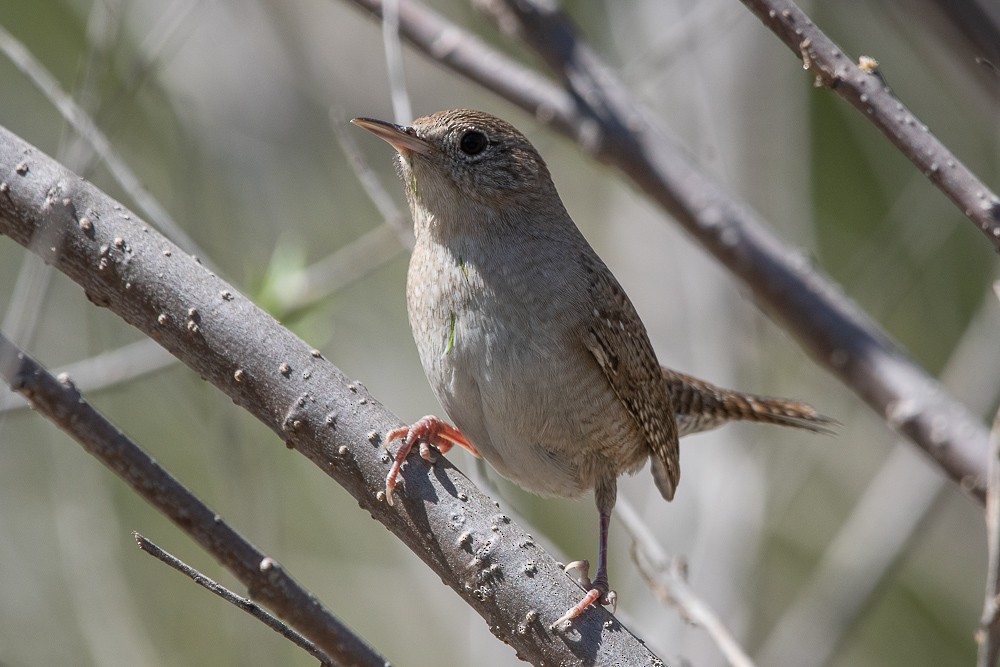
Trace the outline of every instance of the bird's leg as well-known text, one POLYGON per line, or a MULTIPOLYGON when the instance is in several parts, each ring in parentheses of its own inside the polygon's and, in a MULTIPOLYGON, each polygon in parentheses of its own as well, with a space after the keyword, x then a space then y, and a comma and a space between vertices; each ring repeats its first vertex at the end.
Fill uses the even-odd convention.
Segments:
POLYGON ((598 567, 595 579, 591 582, 588 577, 589 565, 586 561, 577 561, 568 565, 566 569, 577 568, 582 569, 582 584, 589 590, 579 603, 567 610, 551 627, 558 628, 578 617, 590 606, 596 603, 612 606, 612 613, 616 612, 617 594, 609 588, 607 561, 608 547, 607 549, 611 513, 616 497, 616 481, 613 477, 610 482, 598 483, 595 492, 600 518, 598 567))
POLYGON ((385 440, 386 447, 394 440, 402 438, 404 442, 397 452, 392 466, 386 478, 386 499, 390 506, 394 503, 392 497, 401 467, 414 445, 419 443, 419 452, 421 457, 433 464, 436 458, 431 449, 432 444, 443 456, 455 445, 461 446, 479 459, 480 455, 472 443, 457 429, 432 415, 427 415, 411 425, 395 429, 388 433, 385 440))

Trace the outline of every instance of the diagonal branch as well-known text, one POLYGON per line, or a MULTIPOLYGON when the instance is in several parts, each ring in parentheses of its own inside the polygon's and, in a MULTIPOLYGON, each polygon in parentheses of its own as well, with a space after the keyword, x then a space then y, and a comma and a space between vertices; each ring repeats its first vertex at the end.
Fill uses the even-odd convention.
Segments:
POLYGON ((95 154, 99 155, 116 181, 136 202, 165 234, 190 251, 204 254, 164 207, 143 186, 140 178, 116 152, 111 142, 84 109, 80 107, 72 97, 62 89, 55 77, 41 64, 27 48, 0 25, 0 49, 38 88, 74 129, 92 148, 95 154))
POLYGON ((803 67, 815 75, 817 84, 829 88, 853 106, 891 141, 898 149, 968 217, 993 245, 995 250, 1000 252, 1000 199, 909 111, 892 92, 878 71, 876 61, 866 57, 857 65, 793 2, 786 0, 741 0, 745 5, 803 61, 803 67))
MULTIPOLYGON (((944 493, 945 480, 913 455, 900 441, 881 465, 828 545, 811 575, 783 610, 756 652, 757 661, 764 666, 794 664, 798 667, 819 667, 828 664, 862 614, 900 562, 911 553, 910 548, 944 493)), ((984 302, 954 349, 941 375, 942 381, 973 409, 985 413, 996 405, 1000 392, 996 379, 1000 372, 1000 359, 994 353, 996 346, 995 318, 997 302, 990 296, 984 302)))
MULTIPOLYGON (((332 667, 334 664, 329 656, 315 646, 312 642, 272 615, 265 609, 251 600, 238 595, 166 551, 138 532, 133 532, 133 536, 141 550, 147 553, 191 579, 195 583, 248 614, 301 648, 320 661, 324 667, 332 667)), ((344 651, 339 657, 340 661, 356 664, 370 662, 373 667, 384 665, 386 661, 372 651, 370 655, 353 655, 344 651), (371 662, 373 658, 381 662, 371 662)))
POLYGON ((683 559, 676 557, 669 558, 633 506, 625 499, 621 499, 616 507, 618 516, 624 528, 631 538, 630 556, 638 568, 639 573, 650 589, 663 603, 675 607, 684 619, 694 625, 702 627, 711 638, 727 661, 732 667, 754 667, 754 663, 713 609, 699 597, 687 580, 687 567, 683 559))
MULTIPOLYGON (((616 166, 718 258, 810 354, 918 448, 980 505, 984 503, 985 455, 989 433, 982 422, 898 347, 892 339, 828 277, 813 267, 803 253, 780 240, 759 216, 706 175, 646 117, 617 78, 558 11, 530 0, 490 0, 488 9, 498 14, 498 24, 522 37, 559 74, 568 91, 559 88, 418 3, 399 0, 400 33, 423 53, 533 114, 579 144, 597 159, 616 166)), ((381 7, 380 0, 352 0, 357 5, 377 15, 381 7)))
POLYGON ((341 661, 373 667, 385 664, 385 660, 318 603, 279 566, 244 538, 88 403, 82 397, 68 376, 54 377, 0 333, 0 377, 15 391, 21 394, 44 416, 72 436, 85 450, 118 475, 140 495, 175 523, 247 586, 251 596, 273 609, 290 624, 298 628, 327 653, 341 661))
MULTIPOLYGON (((81 391, 87 393, 102 391, 111 387, 122 385, 155 373, 175 364, 177 360, 148 338, 143 339, 52 370, 57 375, 65 375, 73 378, 75 386, 81 391)), ((0 416, 30 407, 30 403, 20 395, 13 393, 0 396, 0 416)))
POLYGON ((651 664, 659 659, 603 609, 588 610, 568 635, 551 632, 548 626, 580 597, 580 589, 541 547, 445 459, 432 468, 415 456, 408 463, 403 500, 390 507, 384 501, 384 481, 390 459, 380 447, 380 435, 402 422, 328 361, 242 295, 112 199, 5 129, 0 128, 0 232, 35 252, 82 286, 91 302, 108 308, 157 342, 233 399, 344 487, 367 512, 393 532, 484 619, 498 638, 514 647, 521 659, 552 664, 607 663, 617 660, 633 664, 651 664))

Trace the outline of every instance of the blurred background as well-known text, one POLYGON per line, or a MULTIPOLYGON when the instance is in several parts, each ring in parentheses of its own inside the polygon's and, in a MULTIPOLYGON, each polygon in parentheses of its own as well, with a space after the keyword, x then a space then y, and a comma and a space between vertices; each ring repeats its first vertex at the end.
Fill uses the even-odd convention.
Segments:
MULTIPOLYGON (((621 482, 619 496, 635 507, 666 552, 688 559, 691 584, 760 664, 931 665, 972 663, 986 567, 983 510, 962 496, 752 304, 746 289, 613 171, 581 158, 580 150, 513 106, 406 48, 406 78, 415 116, 457 106, 481 108, 514 122, 546 157, 568 210, 637 304, 662 362, 726 386, 806 400, 844 424, 835 438, 739 425, 682 441, 683 483, 673 504, 663 503, 646 470, 621 482)), ((334 131, 352 116, 393 117, 380 25, 348 2, 305 0, 270 2, 174 0, 1 0, 0 124, 56 157, 163 229, 119 182, 10 56, 19 41, 107 134, 117 157, 192 241, 187 246, 407 421, 440 410, 423 376, 406 321, 404 292, 407 252, 363 189, 334 131)), ((988 422, 996 409, 1000 307, 989 288, 997 270, 989 242, 852 108, 813 83, 798 61, 740 3, 729 0, 580 1, 564 8, 660 123, 696 160, 835 280, 926 368, 988 422)), ((517 660, 455 594, 328 477, 200 379, 13 242, 0 238, 1 329, 52 370, 69 366, 89 400, 397 665, 508 665, 517 660)), ((130 533, 138 531, 225 584, 240 588, 216 563, 56 428, 0 393, 0 665, 313 665, 311 657, 137 550, 130 533)), ((802 2, 817 24, 853 57, 872 55, 900 99, 986 182, 998 182, 998 78, 981 56, 997 64, 996 8, 968 0, 949 2, 802 2)), ((613 520, 610 580, 620 595, 619 617, 670 664, 721 665, 725 660, 706 635, 656 599, 629 560, 629 538, 613 520)), ((534 499, 455 450, 451 460, 498 496, 558 558, 596 560, 597 520, 591 496, 575 501, 534 499)), ((438 1, 432 7, 527 65, 539 62, 466 2, 438 1)), ((355 128, 345 129, 397 207, 406 210, 388 146, 355 128)))

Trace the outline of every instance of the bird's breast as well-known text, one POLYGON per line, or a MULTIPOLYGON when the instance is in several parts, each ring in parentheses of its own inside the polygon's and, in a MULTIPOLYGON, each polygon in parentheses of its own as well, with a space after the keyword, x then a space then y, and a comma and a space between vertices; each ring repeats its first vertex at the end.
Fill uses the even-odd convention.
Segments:
POLYGON ((408 274, 408 306, 411 325, 425 374, 449 417, 499 473, 528 490, 547 495, 574 496, 593 486, 593 471, 608 465, 635 467, 634 456, 622 456, 622 451, 635 452, 638 435, 593 357, 582 343, 581 322, 572 318, 584 305, 577 301, 587 290, 575 282, 575 275, 521 260, 500 262, 469 249, 417 243, 408 274))

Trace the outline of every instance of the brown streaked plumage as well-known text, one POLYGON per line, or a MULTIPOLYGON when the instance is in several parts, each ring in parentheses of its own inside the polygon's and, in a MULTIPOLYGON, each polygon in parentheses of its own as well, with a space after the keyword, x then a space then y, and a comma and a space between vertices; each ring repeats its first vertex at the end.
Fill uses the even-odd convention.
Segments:
POLYGON ((543 159, 524 136, 507 122, 482 112, 458 109, 419 118, 409 128, 363 117, 351 121, 394 145, 415 227, 416 241, 406 282, 409 319, 424 370, 435 393, 458 430, 431 416, 389 434, 386 440, 405 439, 386 481, 390 504, 402 462, 417 443, 426 459, 431 443, 445 452, 456 443, 485 458, 498 472, 529 491, 545 495, 575 496, 593 488, 600 517, 598 573, 585 597, 552 625, 573 619, 593 603, 612 604, 615 598, 607 580, 607 532, 619 475, 636 472, 650 458, 653 477, 664 499, 672 499, 680 479, 678 437, 740 419, 824 431, 832 422, 804 404, 734 392, 659 366, 642 322, 625 292, 571 220, 558 196, 543 159))
POLYGON ((731 421, 746 421, 794 427, 818 433, 831 433, 836 422, 818 413, 811 405, 786 399, 757 396, 721 388, 701 379, 661 366, 661 371, 677 418, 680 437, 710 430, 731 421))

